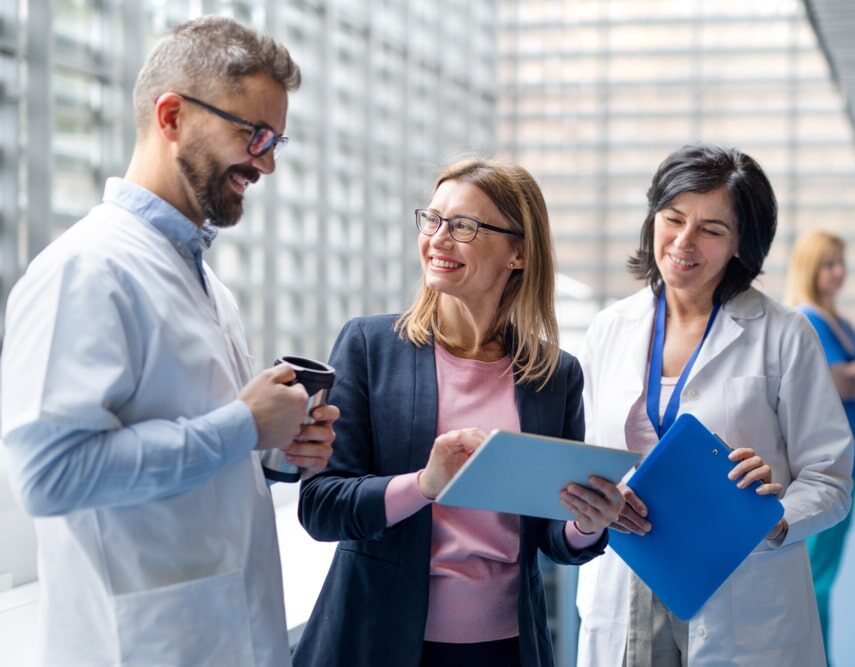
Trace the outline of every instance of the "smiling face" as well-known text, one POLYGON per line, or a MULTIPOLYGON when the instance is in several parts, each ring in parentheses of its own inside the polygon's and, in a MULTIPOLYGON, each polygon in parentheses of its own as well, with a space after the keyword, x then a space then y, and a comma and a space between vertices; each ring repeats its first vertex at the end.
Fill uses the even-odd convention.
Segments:
POLYGON ((836 295, 842 287, 846 277, 846 269, 843 248, 834 248, 826 253, 823 257, 818 269, 816 277, 816 292, 821 301, 828 301, 833 303, 836 295))
MULTIPOLYGON (((439 229, 431 236, 420 234, 418 239, 422 266, 427 287, 456 298, 473 307, 489 304, 496 307, 513 270, 523 268, 521 243, 515 237, 481 228, 474 240, 468 243, 457 242, 449 235, 447 223, 443 222, 439 229)), ((511 229, 511 225, 488 196, 476 186, 463 181, 446 180, 438 186, 427 208, 445 218, 463 216, 506 229, 511 229)))
POLYGON ((654 223, 654 258, 666 288, 694 292, 703 298, 710 298, 723 277, 728 263, 738 252, 738 229, 728 193, 723 187, 706 193, 684 192, 673 199, 669 205, 655 214, 654 223))
MULTIPOLYGON (((253 128, 225 120, 207 110, 187 104, 187 110, 196 115, 194 124, 190 127, 186 138, 178 148, 177 161, 195 201, 195 208, 201 211, 205 218, 220 228, 235 225, 243 213, 243 201, 246 188, 257 181, 262 174, 270 174, 275 168, 272 149, 261 157, 253 157, 247 151, 247 144, 253 128)), ((242 95, 224 94, 206 101, 228 112, 252 122, 268 124, 277 134, 284 133, 288 102, 287 93, 266 75, 253 75, 242 79, 242 95)))

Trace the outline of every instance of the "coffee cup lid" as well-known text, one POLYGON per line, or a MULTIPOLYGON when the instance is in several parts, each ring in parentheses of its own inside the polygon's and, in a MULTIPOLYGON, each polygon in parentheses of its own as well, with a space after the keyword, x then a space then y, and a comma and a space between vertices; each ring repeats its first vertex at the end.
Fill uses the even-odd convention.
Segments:
POLYGON ((335 376, 335 371, 333 367, 320 361, 294 355, 286 355, 276 359, 273 364, 288 363, 300 376, 300 381, 317 383, 328 386, 331 386, 335 376))

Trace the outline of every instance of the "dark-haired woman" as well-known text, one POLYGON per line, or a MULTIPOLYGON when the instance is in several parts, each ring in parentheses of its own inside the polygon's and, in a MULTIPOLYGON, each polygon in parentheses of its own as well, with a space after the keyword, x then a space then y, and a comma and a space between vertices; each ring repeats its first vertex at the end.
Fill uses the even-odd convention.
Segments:
MULTIPOLYGON (((756 493, 778 493, 786 510, 783 518, 692 619, 686 622, 675 617, 611 550, 581 569, 577 602, 582 620, 578 664, 582 667, 618 666, 649 667, 735 665, 748 667, 815 666, 826 664, 804 540, 841 520, 849 510, 853 451, 852 436, 818 342, 807 321, 751 287, 769 250, 776 229, 777 205, 771 186, 757 162, 739 151, 701 145, 684 147, 661 163, 648 192, 648 214, 642 228, 640 248, 629 264, 633 273, 648 284, 643 290, 601 312, 590 326, 582 358, 587 440, 648 453, 680 412, 691 413, 734 448, 729 458, 739 462, 731 476, 740 487, 760 480, 756 493)), ((623 487, 626 504, 613 528, 642 535, 655 528, 646 517, 645 501, 623 487)))

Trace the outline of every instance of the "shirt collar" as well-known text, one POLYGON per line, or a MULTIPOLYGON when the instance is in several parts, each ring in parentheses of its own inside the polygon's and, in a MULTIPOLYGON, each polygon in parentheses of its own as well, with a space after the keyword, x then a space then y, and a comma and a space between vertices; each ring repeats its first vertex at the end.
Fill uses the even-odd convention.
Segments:
POLYGON ((123 178, 111 177, 106 182, 103 201, 117 205, 149 223, 164 235, 182 257, 189 258, 199 255, 210 247, 218 232, 218 228, 206 221, 200 228, 169 203, 148 190, 123 178))

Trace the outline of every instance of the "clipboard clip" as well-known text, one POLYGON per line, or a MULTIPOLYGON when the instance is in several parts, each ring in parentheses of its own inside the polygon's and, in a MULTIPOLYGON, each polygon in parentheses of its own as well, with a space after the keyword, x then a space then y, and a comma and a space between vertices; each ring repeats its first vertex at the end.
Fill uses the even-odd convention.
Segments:
MULTIPOLYGON (((732 448, 716 433, 714 432, 712 433, 715 437, 728 451, 732 451, 732 448)), ((718 455, 719 452, 717 448, 713 448, 712 451, 713 455, 718 455)))

